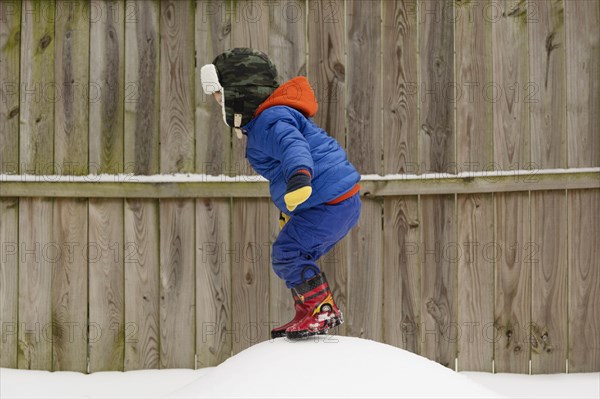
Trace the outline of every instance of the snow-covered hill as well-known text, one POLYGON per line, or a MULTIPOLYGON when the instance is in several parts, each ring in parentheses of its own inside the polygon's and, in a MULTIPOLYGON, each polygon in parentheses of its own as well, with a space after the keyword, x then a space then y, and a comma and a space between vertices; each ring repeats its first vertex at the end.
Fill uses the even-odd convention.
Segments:
POLYGON ((89 375, 69 372, 49 372, 0 369, 0 398, 127 398, 272 397, 284 398, 289 397, 350 398, 354 397, 443 398, 457 397, 498 398, 504 397, 535 398, 582 397, 598 398, 600 393, 600 373, 540 376, 464 372, 457 373, 434 362, 404 350, 369 340, 342 336, 321 336, 298 341, 289 341, 283 338, 262 342, 232 357, 217 367, 197 370, 150 370, 127 372, 102 372, 89 375))

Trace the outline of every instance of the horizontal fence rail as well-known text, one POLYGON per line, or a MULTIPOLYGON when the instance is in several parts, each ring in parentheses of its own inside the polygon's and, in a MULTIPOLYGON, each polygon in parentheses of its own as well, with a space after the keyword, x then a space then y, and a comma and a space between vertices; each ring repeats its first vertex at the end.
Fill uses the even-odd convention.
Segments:
MULTIPOLYGON (((268 181, 258 176, 238 176, 234 177, 191 174, 145 176, 123 175, 99 175, 77 176, 54 175, 50 176, 38 175, 0 175, 0 197, 75 197, 98 198, 189 198, 200 197, 221 198, 225 197, 242 198, 254 198, 269 197, 268 181)), ((386 176, 364 175, 360 183, 363 195, 372 196, 422 195, 433 194, 465 194, 526 191, 600 188, 600 168, 582 168, 580 169, 548 170, 523 170, 492 172, 468 172, 457 174, 392 175, 386 176)))

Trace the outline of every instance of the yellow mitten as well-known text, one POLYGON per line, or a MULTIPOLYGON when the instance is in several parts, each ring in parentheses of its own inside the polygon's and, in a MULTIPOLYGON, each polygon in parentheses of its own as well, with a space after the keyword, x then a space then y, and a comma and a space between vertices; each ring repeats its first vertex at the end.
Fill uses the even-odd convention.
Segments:
POLYGON ((281 229, 282 229, 290 218, 290 216, 282 212, 280 212, 279 222, 280 228, 281 229))
POLYGON ((296 207, 306 201, 312 193, 311 180, 311 174, 306 170, 300 170, 291 176, 287 184, 287 188, 284 200, 289 211, 293 211, 296 207))

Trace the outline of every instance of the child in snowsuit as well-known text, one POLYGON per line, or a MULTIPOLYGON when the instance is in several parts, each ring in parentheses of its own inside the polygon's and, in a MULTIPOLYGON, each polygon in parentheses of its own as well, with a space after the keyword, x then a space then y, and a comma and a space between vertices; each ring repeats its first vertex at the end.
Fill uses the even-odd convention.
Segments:
POLYGON ((307 79, 302 75, 278 85, 276 68, 266 54, 253 49, 235 48, 218 55, 213 62, 202 67, 201 78, 205 94, 212 94, 221 105, 225 123, 234 129, 238 137, 247 136, 246 157, 253 168, 270 182, 270 193, 273 201, 281 212, 282 229, 272 247, 272 267, 277 276, 284 280, 294 299, 296 314, 292 321, 271 331, 271 336, 296 338, 325 333, 331 328, 343 322, 342 313, 335 304, 325 276, 315 262, 345 236, 358 221, 361 211, 359 188, 360 175, 347 159, 346 154, 336 141, 311 120, 318 108, 314 93, 307 79))

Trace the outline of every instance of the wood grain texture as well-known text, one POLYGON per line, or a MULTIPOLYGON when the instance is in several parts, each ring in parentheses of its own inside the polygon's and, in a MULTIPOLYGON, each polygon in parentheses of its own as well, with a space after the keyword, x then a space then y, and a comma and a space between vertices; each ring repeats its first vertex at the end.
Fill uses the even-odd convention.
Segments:
MULTIPOLYGON (((299 76, 306 76, 307 71, 306 12, 306 1, 285 0, 268 7, 269 27, 269 56, 277 67, 279 84, 283 84, 294 77, 299 76)), ((280 326, 291 320, 295 314, 294 303, 290 291, 285 284, 274 272, 271 267, 269 274, 270 289, 269 320, 271 328, 280 326)), ((273 205, 269 205, 269 223, 270 232, 269 241, 269 253, 279 233, 279 210, 273 205)))
POLYGON ((307 76, 313 88, 319 107, 317 114, 313 118, 314 122, 322 128, 344 148, 346 147, 345 107, 346 102, 345 91, 346 87, 345 78, 346 74, 345 51, 345 45, 346 41, 344 0, 318 0, 308 2, 308 62, 307 76))
MULTIPOLYGON (((461 332, 458 342, 457 366, 461 370, 492 371, 493 344, 485 335, 493 324, 494 300, 493 292, 494 276, 494 262, 485 251, 493 244, 494 235, 493 224, 493 198, 491 194, 457 196, 457 220, 459 257, 458 262, 457 321, 461 332)), ((492 82, 492 54, 491 19, 486 16, 493 5, 491 1, 456 3, 456 80, 457 84, 456 103, 456 159, 458 172, 490 170, 493 160, 492 101, 486 101, 484 88, 492 82)))
POLYGON ((159 173, 160 83, 159 67, 160 63, 160 44, 159 19, 160 7, 157 1, 127 1, 125 8, 125 45, 127 49, 125 56, 125 89, 124 144, 125 172, 141 175, 150 175, 159 173))
POLYGON ((277 67, 278 73, 278 81, 282 84, 294 77, 299 76, 306 76, 307 70, 306 16, 306 0, 284 0, 274 4, 267 9, 270 23, 269 28, 269 57, 274 62, 277 67))
POLYGON ((600 215, 597 210, 600 202, 600 189, 572 191, 568 193, 568 274, 569 278, 568 295, 569 306, 568 311, 569 318, 568 325, 568 358, 569 372, 600 372, 600 223, 600 215))
POLYGON ((194 9, 190 0, 182 1, 162 1, 160 5, 160 121, 160 169, 162 173, 190 172, 194 171, 195 162, 194 149, 194 50, 194 9))
POLYGON ((230 48, 232 23, 230 13, 226 12, 231 5, 228 0, 199 0, 196 4, 195 38, 196 62, 195 116, 196 126, 196 172, 212 175, 222 175, 232 174, 231 169, 231 130, 224 122, 220 105, 214 100, 212 95, 205 95, 199 73, 201 66, 212 63, 215 57, 230 48))
POLYGON ((51 249, 52 243, 53 218, 52 199, 30 198, 21 198, 19 204, 19 240, 20 246, 19 273, 19 308, 18 321, 19 325, 18 346, 18 368, 34 370, 52 370, 52 310, 51 305, 52 263, 53 257, 51 249))
POLYGON ((269 312, 270 295, 269 290, 269 276, 271 272, 270 245, 270 229, 268 221, 270 201, 265 199, 253 199, 241 200, 233 199, 232 219, 233 225, 231 249, 233 258, 232 263, 232 354, 234 355, 255 344, 270 339, 269 312))
POLYGON ((16 197, 0 200, 0 300, 0 308, 0 367, 7 368, 17 368, 17 348, 19 283, 19 239, 18 235, 19 217, 19 201, 16 197))
POLYGON ((535 12, 536 22, 528 23, 530 80, 535 86, 538 95, 530 102, 531 135, 531 160, 533 168, 566 168, 566 118, 565 40, 563 0, 546 1, 542 0, 530 0, 528 6, 535 12))
POLYGON ((421 259, 419 252, 420 235, 421 229, 418 211, 418 197, 413 195, 408 197, 394 197, 384 199, 384 231, 383 235, 384 255, 383 279, 384 303, 383 311, 384 325, 384 342, 410 351, 414 353, 420 353, 420 299, 421 259))
POLYGON ((457 273, 458 249, 456 243, 456 227, 455 198, 451 194, 442 196, 420 196, 422 226, 421 251, 422 264, 421 271, 421 297, 420 304, 422 345, 421 350, 422 355, 447 367, 454 368, 457 351, 458 332, 457 327, 457 273))
POLYGON ((124 344, 125 336, 124 313, 124 274, 123 251, 124 246, 123 225, 123 199, 89 199, 89 241, 87 254, 89 269, 89 334, 88 338, 89 346, 89 371, 122 371, 124 363, 124 344))
POLYGON ((19 121, 20 109, 19 98, 21 22, 21 1, 13 2, 0 2, 0 15, 2 15, 2 22, 0 26, 0 96, 2 100, 0 104, 0 173, 19 173, 19 121))
MULTIPOLYGON (((250 2, 231 0, 226 6, 233 18, 231 30, 230 48, 247 47, 259 50, 267 54, 270 52, 269 45, 269 38, 270 24, 268 3, 260 2, 250 2)), ((231 128, 230 133, 232 140, 232 157, 230 174, 234 175, 257 175, 245 157, 246 138, 245 136, 239 141, 231 128)))
POLYGON ((196 200, 196 246, 197 250, 196 261, 196 342, 197 368, 216 366, 224 361, 231 355, 232 343, 232 335, 228 334, 231 329, 232 306, 231 297, 231 270, 232 258, 228 251, 231 247, 231 231, 232 227, 231 212, 231 204, 229 199, 205 199, 196 200))
POLYGON ((600 3, 595 1, 577 0, 564 2, 565 19, 566 75, 567 95, 567 167, 600 166, 600 115, 598 111, 600 107, 600 3))
MULTIPOLYGON (((124 152, 125 172, 140 175, 155 174, 159 172, 160 84, 159 68, 160 64, 160 36, 159 29, 160 7, 158 1, 128 1, 125 5, 125 43, 127 50, 125 57, 125 135, 124 152)), ((160 264, 159 217, 159 206, 157 200, 147 199, 125 200, 124 216, 125 224, 124 238, 125 286, 125 347, 124 370, 160 368, 160 316, 159 311, 160 291, 159 268, 160 264)))
POLYGON ((347 146, 348 158, 360 173, 382 173, 382 162, 383 143, 381 111, 382 103, 381 56, 381 3, 376 1, 348 0, 346 4, 347 50, 347 68, 348 72, 346 106, 347 128, 347 146))
MULTIPOLYGON (((346 310, 348 309, 348 285, 350 250, 350 246, 352 242, 352 238, 349 233, 326 254, 317 261, 317 265, 326 275, 334 301, 343 314, 347 316, 346 310)), ((331 330, 331 334, 348 336, 347 330, 348 324, 346 322, 341 325, 331 330)))
POLYGON ((54 154, 57 174, 80 175, 88 173, 88 129, 89 125, 87 87, 89 83, 90 30, 89 3, 82 1, 58 0, 56 4, 55 39, 55 64, 54 77, 57 94, 54 106, 55 120, 54 154))
POLYGON ((566 372, 568 318, 567 313, 568 306, 567 255, 567 220, 566 191, 532 192, 531 197, 532 292, 531 339, 531 374, 546 373, 557 373, 566 372))
POLYGON ((160 320, 159 309, 160 290, 159 269, 160 262, 159 223, 159 211, 157 201, 152 199, 131 199, 125 200, 124 219, 124 246, 123 250, 124 262, 125 295, 124 338, 125 351, 124 358, 124 370, 151 369, 159 368, 160 362, 160 333, 159 324, 160 320))
POLYGON ((454 107, 452 99, 452 83, 454 79, 454 26, 452 18, 454 11, 454 2, 450 0, 438 1, 419 1, 418 17, 419 21, 419 36, 420 98, 419 124, 420 128, 420 159, 421 173, 434 172, 442 172, 455 173, 455 154, 454 107))
POLYGON ((273 204, 269 204, 269 218, 268 222, 269 230, 269 240, 268 244, 269 256, 271 260, 271 267, 269 273, 269 321, 270 325, 269 329, 281 326, 294 318, 295 314, 295 307, 293 298, 290 289, 287 288, 285 281, 279 278, 272 269, 272 250, 273 244, 277 238, 281 230, 279 224, 279 218, 280 210, 273 204))
POLYGON ((455 57, 456 67, 456 85, 457 89, 456 98, 456 159, 458 172, 490 170, 493 159, 492 102, 484 97, 484 88, 492 82, 492 50, 491 33, 492 19, 485 16, 493 6, 490 0, 476 2, 456 3, 456 53, 455 57))
POLYGON ((529 54, 527 23, 529 16, 526 2, 522 0, 517 2, 509 0, 500 0, 495 3, 496 14, 492 24, 493 73, 492 84, 484 91, 486 100, 493 102, 494 167, 499 170, 522 169, 530 168, 530 143, 529 104, 535 100, 537 85, 533 82, 529 82, 528 58, 529 54))
POLYGON ((53 231, 53 245, 48 247, 47 255, 53 261, 52 280, 52 297, 53 351, 52 362, 54 371, 76 371, 85 373, 87 369, 87 339, 85 339, 88 322, 88 266, 86 254, 86 247, 88 243, 88 205, 86 199, 55 199, 53 207, 54 216, 53 231))
POLYGON ((418 79, 417 56, 417 0, 407 1, 382 1, 382 52, 383 84, 383 152, 384 163, 383 174, 404 173, 417 173, 419 156, 418 151, 418 94, 417 85, 418 79))
POLYGON ((160 368, 194 368, 195 356, 195 328, 196 324, 195 315, 195 248, 195 200, 160 200, 160 207, 160 352, 160 368))
POLYGON ((480 195, 458 195, 457 200, 457 209, 458 237, 456 243, 458 250, 458 289, 457 293, 458 307, 457 323, 461 332, 458 342, 458 370, 464 370, 492 372, 493 350, 493 341, 486 335, 493 328, 494 314, 494 260, 488 251, 493 248, 494 238, 494 207, 492 194, 482 194, 480 195))
POLYGON ((379 199, 372 199, 362 198, 362 212, 359 222, 348 234, 349 240, 348 278, 347 299, 347 306, 344 320, 347 325, 346 330, 347 335, 357 337, 369 339, 381 342, 383 337, 383 234, 381 217, 383 202, 379 199))
POLYGON ((54 2, 25 1, 22 7, 29 11, 24 13, 22 18, 21 39, 21 59, 28 62, 21 62, 20 79, 20 128, 19 132, 20 150, 19 160, 21 173, 38 174, 54 174, 53 140, 54 132, 54 102, 50 88, 54 87, 54 19, 50 17, 54 14, 54 2))
POLYGON ((90 4, 90 9, 94 14, 94 18, 90 18, 90 48, 89 140, 89 173, 124 173, 123 157, 124 125, 124 109, 123 105, 125 90, 124 71, 125 63, 124 50, 125 52, 124 25, 125 3, 121 1, 103 0, 93 0, 90 4))
POLYGON ((495 244, 492 250, 493 256, 496 261, 495 274, 495 334, 492 338, 494 343, 495 372, 529 373, 530 349, 529 336, 531 301, 531 274, 532 246, 530 240, 530 213, 528 193, 497 193, 495 197, 495 244))

